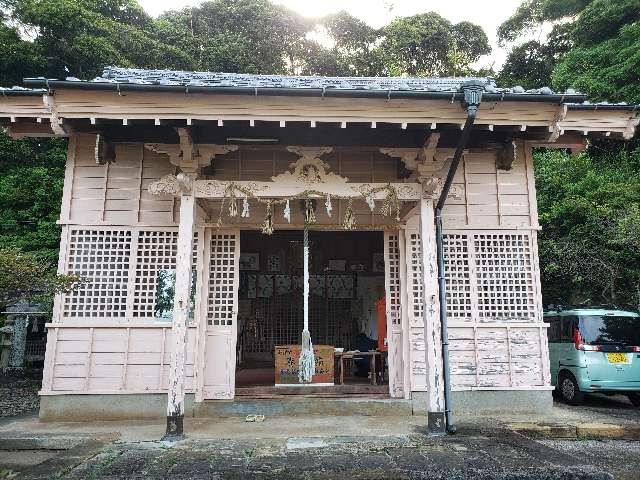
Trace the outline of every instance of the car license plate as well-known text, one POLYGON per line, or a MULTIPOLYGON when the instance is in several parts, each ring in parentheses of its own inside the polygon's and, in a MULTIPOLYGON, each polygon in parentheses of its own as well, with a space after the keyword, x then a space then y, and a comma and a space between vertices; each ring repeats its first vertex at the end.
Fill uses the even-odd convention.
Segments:
POLYGON ((626 363, 627 361, 627 355, 624 353, 619 353, 613 352, 611 353, 607 353, 607 358, 610 364, 611 363, 626 363))

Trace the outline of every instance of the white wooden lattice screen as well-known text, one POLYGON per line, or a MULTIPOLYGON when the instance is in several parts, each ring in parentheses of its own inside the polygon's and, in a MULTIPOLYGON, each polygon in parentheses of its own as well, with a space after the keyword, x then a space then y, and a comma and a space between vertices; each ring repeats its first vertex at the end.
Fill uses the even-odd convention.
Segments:
POLYGON ((88 280, 81 287, 72 293, 65 296, 63 306, 63 316, 67 318, 74 317, 88 318, 103 317, 125 317, 127 313, 127 299, 131 245, 131 231, 123 229, 104 230, 74 229, 69 233, 67 260, 67 272, 77 274, 88 280))
POLYGON ((234 267, 238 239, 238 235, 227 233, 220 233, 212 232, 211 237, 211 254, 209 280, 208 312, 207 321, 209 326, 233 326, 236 293, 237 275, 234 267))
POLYGON ((391 324, 396 325, 401 325, 401 309, 400 286, 400 262, 399 239, 397 234, 386 234, 386 249, 385 256, 387 272, 386 284, 387 290, 386 295, 387 309, 391 324))
POLYGON ((158 271, 165 269, 175 269, 176 264, 177 244, 178 233, 174 231, 141 231, 138 236, 137 249, 137 256, 135 282, 135 300, 133 304, 133 317, 154 317, 154 312, 158 271))
POLYGON ((443 239, 443 247, 445 267, 446 282, 447 316, 453 320, 466 320, 470 319, 473 311, 471 278, 469 253, 470 252, 468 235, 454 234, 450 235, 445 235, 443 239))
MULTIPOLYGON (((71 229, 69 233, 67 252, 67 272, 77 274, 88 280, 79 289, 70 294, 64 296, 62 313, 64 318, 150 318, 154 318, 154 312, 158 272, 163 269, 175 269, 177 246, 177 233, 175 229, 170 230, 124 228, 120 229, 71 229)), ((196 231, 194 235, 193 261, 194 273, 197 262, 197 246, 198 236, 196 231)))
MULTIPOLYGON (((132 316, 136 318, 153 318, 155 314, 154 309, 155 303, 158 273, 161 270, 175 270, 176 264, 178 231, 142 230, 138 232, 135 267, 135 288, 132 309, 132 316)), ((192 271, 194 280, 197 269, 198 233, 194 232, 192 260, 192 271)))
POLYGON ((530 236, 523 234, 475 234, 474 239, 474 245, 476 264, 476 276, 478 287, 478 302, 479 318, 484 319, 527 320, 535 317, 535 308, 536 304, 531 254, 532 254, 530 236))
POLYGON ((386 300, 387 330, 387 339, 389 370, 389 389, 392 397, 400 398, 404 397, 404 347, 402 325, 401 289, 400 266, 400 240, 397 232, 391 233, 386 232, 385 237, 385 278, 386 300))
POLYGON ((527 233, 489 233, 459 234, 444 235, 445 272, 447 287, 447 312, 452 320, 467 321, 533 321, 536 316, 535 276, 531 236, 527 233))
POLYGON ((420 233, 416 230, 407 228, 405 232, 406 266, 406 284, 408 328, 408 344, 409 348, 407 361, 409 365, 411 387, 411 391, 426 391, 426 377, 427 371, 424 335, 423 303, 423 289, 421 243, 420 233))
POLYGON ((420 233, 408 233, 408 240, 407 244, 408 250, 408 259, 409 265, 408 271, 410 279, 408 287, 409 294, 411 301, 411 307, 414 319, 418 322, 422 322, 423 302, 423 296, 422 263, 420 233))

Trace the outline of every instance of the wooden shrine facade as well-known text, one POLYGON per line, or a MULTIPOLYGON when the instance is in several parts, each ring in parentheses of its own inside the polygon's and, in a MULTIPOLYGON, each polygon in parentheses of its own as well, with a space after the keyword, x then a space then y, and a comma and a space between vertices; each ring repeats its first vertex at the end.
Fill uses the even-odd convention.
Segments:
MULTIPOLYGON (((443 411, 442 360, 433 200, 438 200, 465 117, 460 103, 442 99, 338 98, 218 93, 83 90, 62 83, 45 91, 0 96, 0 118, 14 137, 62 135, 69 138, 60 224, 62 229, 59 272, 76 272, 89 280, 74 293, 57 297, 48 335, 42 399, 77 395, 167 395, 170 414, 173 400, 192 393, 195 402, 234 399, 240 245, 241 230, 300 229, 304 222, 299 200, 313 200, 316 220, 312 228, 327 230, 374 230, 384 232, 384 252, 390 397, 423 401, 427 411, 443 411), (158 318, 155 309, 159 271, 175 270, 175 291, 172 320, 158 318)), ((542 101, 531 95, 521 100, 501 100, 491 93, 481 107, 444 208, 444 249, 451 378, 453 392, 503 391, 551 393, 546 327, 543 321, 537 246, 538 221, 532 155, 535 147, 584 148, 588 135, 631 137, 639 120, 630 109, 578 109, 556 97, 542 101)))

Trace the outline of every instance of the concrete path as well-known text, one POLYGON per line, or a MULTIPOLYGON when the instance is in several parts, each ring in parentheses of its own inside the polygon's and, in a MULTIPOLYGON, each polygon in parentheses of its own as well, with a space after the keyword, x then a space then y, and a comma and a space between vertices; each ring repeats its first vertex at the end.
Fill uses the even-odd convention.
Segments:
MULTIPOLYGON (((328 437, 349 436, 372 437, 411 434, 425 424, 426 419, 420 416, 324 416, 315 415, 306 417, 267 417, 263 423, 246 423, 244 417, 218 418, 185 418, 185 430, 191 439, 250 439, 302 437, 328 437)), ((506 429, 515 425, 554 425, 575 426, 587 424, 608 425, 633 428, 640 426, 640 409, 634 407, 623 396, 607 397, 593 395, 583 406, 575 407, 556 402, 549 415, 472 415, 456 416, 456 421, 461 430, 470 429, 488 431, 492 429, 506 429)), ((151 421, 75 422, 40 422, 35 414, 27 416, 0 419, 0 437, 16 433, 30 433, 38 435, 55 434, 114 434, 124 441, 155 441, 163 436, 165 428, 164 420, 151 421)))
POLYGON ((514 431, 514 425, 559 426, 569 427, 596 423, 631 430, 640 424, 640 412, 622 398, 594 398, 581 408, 557 404, 549 416, 483 416, 457 417, 459 432, 453 436, 434 438, 424 435, 424 418, 419 416, 376 417, 352 416, 267 417, 264 422, 249 423, 243 418, 186 419, 187 440, 171 444, 159 441, 164 432, 164 421, 42 423, 34 416, 0 419, 0 478, 133 479, 187 478, 202 479, 437 479, 453 480, 467 478, 506 480, 524 479, 640 479, 640 442, 615 440, 595 441, 566 441, 559 435, 545 435, 524 429, 526 436, 514 431), (541 440, 530 437, 550 437, 541 440))

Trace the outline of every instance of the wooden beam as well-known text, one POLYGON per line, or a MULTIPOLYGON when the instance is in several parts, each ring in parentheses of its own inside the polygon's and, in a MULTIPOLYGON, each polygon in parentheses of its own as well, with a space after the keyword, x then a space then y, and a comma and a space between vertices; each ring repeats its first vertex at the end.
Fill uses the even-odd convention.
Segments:
POLYGON ((187 342, 187 323, 189 316, 192 270, 192 257, 194 222, 196 211, 196 204, 195 197, 191 194, 181 195, 180 218, 177 243, 176 270, 176 277, 172 326, 172 345, 169 378, 167 412, 167 423, 165 439, 170 440, 182 438, 184 433, 184 415, 187 342))
MULTIPOLYGON (((414 201, 420 198, 420 185, 416 183, 353 183, 349 182, 328 184, 322 183, 313 183, 305 184, 300 182, 287 184, 275 182, 235 181, 196 180, 194 184, 194 195, 198 198, 218 199, 225 198, 228 194, 227 189, 231 184, 250 191, 257 197, 264 198, 285 198, 301 194, 306 191, 312 190, 322 193, 316 198, 323 198, 328 194, 338 198, 360 198, 366 192, 372 189, 382 188, 389 186, 395 190, 400 201, 414 201)), ((178 177, 174 175, 168 175, 150 184, 148 189, 153 195, 172 196, 180 195, 184 188, 178 177)), ((387 191, 383 190, 372 195, 376 201, 386 199, 387 191)))
POLYGON ((444 384, 442 378, 442 340, 440 322, 438 291, 438 275, 434 209, 433 200, 422 198, 420 202, 420 240, 423 304, 424 338, 426 363, 427 409, 430 427, 434 422, 439 424, 444 432, 444 384))
POLYGON ((18 122, 8 125, 6 129, 7 134, 12 138, 17 139, 35 137, 54 137, 59 135, 52 130, 50 123, 34 123, 18 122))
POLYGON ((539 148, 562 149, 569 149, 575 153, 580 152, 585 150, 588 144, 588 139, 580 135, 570 134, 559 136, 555 142, 541 141, 530 141, 529 143, 532 147, 539 148))

